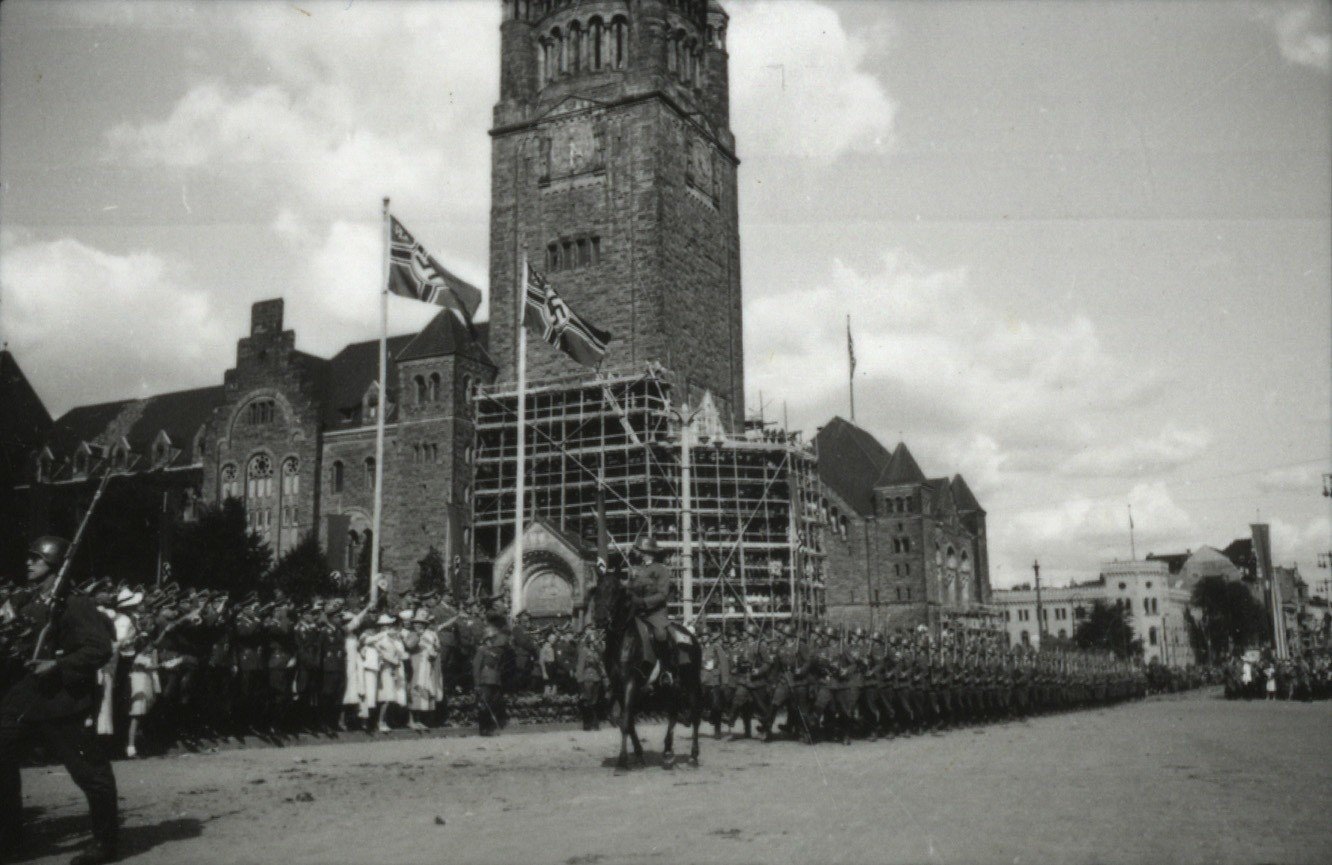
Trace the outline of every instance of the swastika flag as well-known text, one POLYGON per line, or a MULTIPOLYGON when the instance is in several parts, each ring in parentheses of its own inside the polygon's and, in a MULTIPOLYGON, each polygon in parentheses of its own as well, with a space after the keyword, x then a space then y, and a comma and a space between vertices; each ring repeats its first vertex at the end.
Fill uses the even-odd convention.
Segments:
POLYGON ((524 324, 528 330, 558 348, 580 364, 591 367, 599 366, 606 353, 611 334, 592 325, 573 312, 548 283, 543 275, 528 264, 525 284, 524 324))
POLYGON ((390 252, 388 290, 393 294, 448 308, 465 324, 470 327, 472 318, 481 301, 480 291, 442 267, 398 220, 390 215, 390 252))

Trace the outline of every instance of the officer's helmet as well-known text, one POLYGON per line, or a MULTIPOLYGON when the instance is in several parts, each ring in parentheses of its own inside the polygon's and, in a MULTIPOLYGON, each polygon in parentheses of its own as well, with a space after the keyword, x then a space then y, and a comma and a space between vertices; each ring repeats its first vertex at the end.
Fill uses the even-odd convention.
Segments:
POLYGON ((29 548, 29 555, 41 558, 52 568, 58 568, 63 562, 68 552, 69 542, 59 536, 47 535, 38 538, 32 542, 29 548))

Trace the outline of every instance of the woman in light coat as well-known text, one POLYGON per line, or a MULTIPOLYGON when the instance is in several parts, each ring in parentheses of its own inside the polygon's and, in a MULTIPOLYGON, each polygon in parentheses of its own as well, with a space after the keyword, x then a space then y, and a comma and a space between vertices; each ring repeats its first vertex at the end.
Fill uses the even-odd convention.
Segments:
POLYGON ((413 630, 416 640, 416 648, 412 655, 412 671, 410 691, 410 727, 415 730, 423 730, 427 727, 420 719, 420 715, 434 712, 437 702, 441 698, 440 651, 439 635, 431 627, 432 616, 427 610, 421 609, 413 616, 413 630))

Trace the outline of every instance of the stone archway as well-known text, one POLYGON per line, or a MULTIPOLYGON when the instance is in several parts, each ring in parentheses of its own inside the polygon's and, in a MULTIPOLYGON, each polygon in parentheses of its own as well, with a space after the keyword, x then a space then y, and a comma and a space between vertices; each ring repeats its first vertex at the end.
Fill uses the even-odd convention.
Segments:
MULTIPOLYGON (((535 618, 557 618, 571 616, 582 609, 588 577, 588 564, 577 540, 540 520, 526 526, 524 534, 522 609, 535 618)), ((512 544, 504 548, 496 559, 493 574, 492 591, 493 597, 507 599, 511 597, 511 587, 514 571, 514 548, 512 544)))

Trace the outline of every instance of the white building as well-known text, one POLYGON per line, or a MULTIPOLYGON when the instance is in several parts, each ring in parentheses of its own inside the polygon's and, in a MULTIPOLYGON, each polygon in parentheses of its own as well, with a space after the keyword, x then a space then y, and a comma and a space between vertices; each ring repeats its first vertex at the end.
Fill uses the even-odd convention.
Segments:
POLYGON ((1071 639, 1079 622, 1087 616, 1096 601, 1111 606, 1128 607, 1135 636, 1142 641, 1144 660, 1159 659, 1166 664, 1182 666, 1195 662, 1185 620, 1190 594, 1178 577, 1172 578, 1166 561, 1106 562, 1099 578, 1092 582, 1059 586, 1042 585, 1039 604, 1043 627, 1038 625, 1037 592, 1029 585, 994 590, 992 604, 1000 610, 1009 644, 1040 646, 1042 632, 1052 638, 1071 639))

